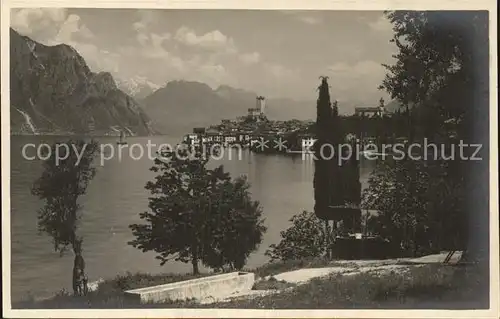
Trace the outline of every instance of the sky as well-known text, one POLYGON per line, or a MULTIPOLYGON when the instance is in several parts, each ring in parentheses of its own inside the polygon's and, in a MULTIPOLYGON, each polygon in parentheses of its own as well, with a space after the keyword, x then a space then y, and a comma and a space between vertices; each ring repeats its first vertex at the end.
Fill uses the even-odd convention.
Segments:
POLYGON ((320 75, 328 75, 332 99, 355 101, 368 105, 378 104, 379 97, 389 98, 385 92, 377 89, 386 72, 381 63, 394 63, 395 46, 389 42, 393 34, 391 25, 381 11, 270 11, 248 10, 181 10, 151 9, 28 8, 12 10, 11 15, 11 26, 18 32, 46 45, 63 43, 73 46, 84 58, 93 72, 109 71, 118 79, 146 81, 162 86, 172 80, 184 80, 204 82, 214 88, 220 85, 227 85, 252 91, 267 97, 278 97, 302 100, 316 100, 320 75))

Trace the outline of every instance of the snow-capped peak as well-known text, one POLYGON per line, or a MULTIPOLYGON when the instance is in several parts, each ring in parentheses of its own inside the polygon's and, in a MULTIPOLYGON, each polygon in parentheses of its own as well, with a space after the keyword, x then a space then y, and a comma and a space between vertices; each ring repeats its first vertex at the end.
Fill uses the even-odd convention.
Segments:
POLYGON ((126 93, 131 96, 135 98, 143 98, 152 93, 161 86, 150 81, 146 78, 141 76, 136 76, 136 77, 124 79, 118 78, 116 80, 117 86, 126 93))

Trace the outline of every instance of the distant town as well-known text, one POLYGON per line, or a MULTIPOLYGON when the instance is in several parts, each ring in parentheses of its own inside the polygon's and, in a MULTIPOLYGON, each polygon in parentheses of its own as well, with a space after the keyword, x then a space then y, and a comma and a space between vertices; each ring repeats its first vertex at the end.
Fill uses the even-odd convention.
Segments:
MULTIPOLYGON (((218 144, 224 146, 238 145, 243 148, 249 148, 252 152, 263 153, 280 153, 289 154, 309 152, 316 141, 314 132, 315 126, 315 120, 300 120, 294 119, 282 121, 269 120, 266 116, 266 99, 262 96, 256 96, 256 107, 248 109, 248 113, 233 119, 223 119, 220 124, 193 128, 192 132, 184 136, 183 143, 191 145, 209 145, 218 144), (262 142, 266 142, 269 147, 261 148, 262 142), (283 147, 273 147, 279 141, 283 147)), ((353 115, 342 118, 352 137, 359 138, 366 142, 375 142, 381 134, 373 126, 374 122, 382 123, 382 121, 375 121, 360 123, 359 119, 374 119, 389 118, 389 114, 385 111, 383 98, 377 107, 356 107, 353 115), (359 134, 362 125, 366 125, 366 134, 359 134)))
POLYGON ((299 120, 295 119, 283 121, 276 121, 270 120, 265 116, 266 100, 264 96, 256 96, 256 108, 248 108, 248 113, 235 119, 223 119, 220 124, 207 127, 201 127, 193 128, 192 132, 184 136, 183 142, 192 145, 209 144, 219 144, 224 146, 237 145, 243 148, 248 148, 255 152, 292 153, 302 152, 310 148, 315 142, 313 131, 315 120, 299 120), (266 141, 272 142, 274 140, 280 140, 284 147, 277 148, 271 147, 265 149, 256 147, 257 142, 266 141))

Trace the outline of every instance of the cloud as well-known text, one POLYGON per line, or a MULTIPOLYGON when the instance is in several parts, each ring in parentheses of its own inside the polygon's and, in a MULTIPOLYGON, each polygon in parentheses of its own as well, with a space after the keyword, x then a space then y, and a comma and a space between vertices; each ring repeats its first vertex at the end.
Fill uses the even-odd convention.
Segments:
POLYGON ((233 39, 228 37, 218 30, 211 31, 206 33, 202 35, 197 35, 193 29, 183 26, 177 30, 174 39, 183 44, 188 46, 192 46, 220 51, 224 51, 228 53, 236 53, 237 51, 236 47, 234 43, 233 39))
POLYGON ((295 19, 304 23, 311 25, 315 25, 319 24, 323 22, 323 18, 320 16, 319 12, 315 12, 301 11, 297 10, 297 11, 288 10, 286 11, 280 11, 284 14, 290 16, 295 19))
POLYGON ((205 82, 210 85, 225 84, 261 92, 265 95, 314 98, 318 75, 329 75, 333 96, 340 99, 360 99, 371 101, 380 94, 376 89, 386 72, 379 62, 387 62, 392 51, 387 43, 391 36, 391 25, 380 12, 343 13, 293 10, 284 13, 276 11, 272 13, 257 16, 249 21, 241 19, 241 28, 229 29, 234 21, 234 15, 220 16, 220 21, 200 20, 201 15, 187 10, 171 15, 170 10, 98 10, 92 11, 73 9, 20 9, 12 12, 12 24, 19 32, 45 44, 65 43, 72 46, 84 57, 92 71, 111 71, 115 77, 129 79, 140 75, 155 83, 164 83, 169 80, 182 79, 205 82), (310 51, 315 47, 322 47, 316 56, 311 56, 310 51), (115 20, 118 27, 106 27, 115 20))
POLYGON ((88 64, 92 71, 96 72, 103 71, 117 73, 120 71, 120 65, 119 54, 105 50, 101 50, 96 46, 92 44, 88 43, 71 43, 84 58, 88 64))
POLYGON ((146 58, 157 59, 167 59, 171 57, 171 54, 161 46, 155 45, 157 46, 151 46, 142 50, 142 56, 146 58))
POLYGON ((139 64, 146 70, 154 69, 159 70, 181 72, 185 71, 187 64, 185 60, 169 51, 163 46, 163 42, 171 37, 169 34, 160 35, 153 33, 149 35, 145 33, 139 33, 137 36, 137 40, 141 45, 128 45, 120 46, 117 50, 120 55, 122 63, 128 63, 131 65, 136 65, 137 67, 127 69, 139 69, 139 64), (161 69, 157 67, 158 63, 161 63, 161 69), (154 68, 150 68, 153 64, 154 68))
POLYGON ((161 46, 164 40, 168 40, 171 39, 171 35, 170 33, 158 34, 153 33, 150 35, 151 41, 153 46, 161 46))
POLYGON ((136 31, 144 30, 146 29, 146 25, 142 22, 136 22, 132 24, 133 29, 136 31))
POLYGON ((11 26, 22 34, 28 35, 34 39, 47 45, 55 45, 63 43, 72 46, 85 59, 89 66, 94 71, 107 71, 118 72, 119 68, 118 57, 115 53, 100 49, 94 44, 90 42, 95 36, 87 26, 81 21, 81 17, 76 14, 68 14, 68 10, 61 8, 27 8, 23 9, 15 9, 11 11, 11 26))
POLYGON ((296 17, 301 21, 307 24, 316 25, 316 24, 320 24, 322 21, 323 20, 319 17, 303 15, 305 16, 298 15, 300 16, 296 17))
POLYGON ((280 80, 289 80, 296 77, 296 73, 292 70, 280 64, 266 63, 265 67, 271 75, 280 80))
MULTIPOLYGON (((170 32, 162 33, 158 14, 151 10, 141 11, 136 19, 130 22, 129 37, 127 41, 114 46, 103 47, 99 44, 102 40, 100 33, 93 34, 87 26, 89 20, 83 21, 82 16, 64 9, 23 9, 12 12, 12 25, 20 32, 28 35, 37 41, 50 45, 64 43, 75 48, 94 72, 109 71, 118 78, 128 78, 146 73, 153 82, 162 83, 168 80, 179 79, 190 79, 204 82, 212 86, 229 83, 236 85, 239 81, 238 77, 244 65, 255 65, 261 61, 261 55, 257 52, 239 52, 233 39, 216 28, 208 32, 198 33, 189 26, 182 26, 170 32)), ((283 67, 274 66, 269 70, 277 76, 285 76, 287 70, 283 67)))
POLYGON ((22 34, 36 37, 43 38, 45 43, 50 45, 75 41, 86 40, 94 37, 94 33, 81 22, 80 16, 73 14, 68 15, 67 10, 63 8, 25 8, 23 9, 13 9, 11 12, 11 26, 22 34))
POLYGON ((330 66, 327 73, 330 77, 330 84, 336 89, 334 91, 346 93, 353 96, 359 96, 359 90, 362 89, 365 95, 380 94, 377 87, 382 81, 386 73, 386 69, 381 64, 371 60, 365 60, 350 64, 340 62, 330 66))
POLYGON ((63 8, 26 8, 22 9, 13 9, 11 12, 11 26, 22 34, 32 36, 35 38, 42 38, 42 42, 51 45, 63 43, 76 42, 93 38, 94 34, 81 21, 80 16, 73 14, 68 14, 67 10, 63 8))
POLYGON ((204 82, 206 82, 215 86, 232 82, 232 79, 225 67, 220 64, 203 64, 198 67, 196 73, 195 71, 195 76, 201 76, 204 82))
POLYGON ((163 41, 171 39, 171 35, 168 33, 161 34, 151 33, 150 34, 143 32, 138 32, 137 36, 136 34, 136 39, 142 47, 149 47, 154 50, 158 50, 163 49, 163 41))
POLYGON ((260 55, 258 52, 255 52, 251 53, 245 53, 241 55, 240 54, 240 59, 243 63, 248 64, 255 64, 259 62, 260 60, 260 55))
MULTIPOLYGON (((214 30, 203 34, 198 34, 191 28, 187 26, 181 26, 172 33, 160 33, 150 31, 160 29, 154 24, 158 21, 153 13, 142 12, 138 21, 132 24, 132 28, 135 32, 138 45, 131 44, 120 47, 119 52, 123 55, 123 59, 127 61, 136 61, 154 75, 154 81, 161 82, 176 79, 185 79, 201 81, 211 85, 218 85, 234 81, 228 70, 231 60, 227 59, 228 54, 240 57, 233 40, 218 30, 214 30), (162 68, 152 67, 151 59, 159 60, 154 63, 155 66, 160 61, 162 68), (186 48, 192 49, 186 52, 186 48)), ((242 54, 240 62, 244 60, 249 63, 260 58, 259 54, 242 54)))
POLYGON ((152 46, 153 50, 158 50, 162 47, 163 41, 171 39, 171 34, 167 32, 167 33, 160 34, 149 31, 148 24, 142 21, 139 21, 132 24, 132 26, 136 33, 136 39, 142 47, 152 46))
POLYGON ((148 44, 149 38, 146 34, 142 33, 138 33, 136 37, 137 41, 143 46, 146 46, 148 44))
POLYGON ((147 26, 150 26, 155 24, 162 20, 162 13, 161 15, 162 10, 148 9, 139 9, 136 11, 140 19, 141 23, 147 26))
POLYGON ((23 34, 29 35, 39 31, 59 25, 66 20, 66 9, 60 8, 25 8, 21 9, 11 9, 11 26, 19 32, 23 34))
POLYGON ((79 15, 74 14, 70 14, 66 19, 61 25, 58 33, 53 41, 57 43, 65 43, 70 42, 76 40, 86 40, 94 37, 93 33, 83 24, 81 23, 79 15))
POLYGON ((134 61, 142 61, 150 63, 158 63, 158 61, 151 62, 151 59, 157 60, 161 60, 163 66, 173 67, 179 69, 184 69, 184 61, 179 57, 166 50, 161 44, 160 42, 156 42, 146 41, 142 46, 132 45, 122 46, 118 48, 118 52, 123 59, 124 63, 134 63, 134 61))
POLYGON ((327 68, 333 73, 345 76, 354 77, 365 77, 370 75, 374 75, 382 73, 385 69, 381 64, 374 61, 368 60, 363 60, 365 61, 360 61, 356 63, 351 64, 343 63, 337 63, 327 68))
MULTIPOLYGON (((126 46, 119 48, 122 52, 130 56, 135 55, 141 58, 163 59, 167 60, 173 57, 163 46, 163 42, 172 38, 171 34, 167 32, 167 33, 160 34, 149 31, 149 23, 145 21, 146 19, 142 16, 143 20, 133 23, 132 26, 136 33, 135 39, 141 45, 137 46, 126 46)), ((177 61, 176 64, 180 64, 177 61)))

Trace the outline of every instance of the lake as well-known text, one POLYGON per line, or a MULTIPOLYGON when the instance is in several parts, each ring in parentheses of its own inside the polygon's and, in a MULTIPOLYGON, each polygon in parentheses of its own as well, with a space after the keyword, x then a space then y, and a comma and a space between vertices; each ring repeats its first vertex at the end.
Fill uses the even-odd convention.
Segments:
MULTIPOLYGON (((79 232, 84 237, 83 252, 90 281, 112 277, 125 272, 170 273, 185 273, 191 271, 191 265, 178 262, 170 262, 161 267, 154 253, 144 253, 126 243, 133 238, 129 225, 140 222, 139 214, 147 209, 149 192, 143 186, 156 175, 148 170, 153 164, 146 153, 142 158, 136 160, 140 154, 137 147, 130 158, 127 148, 122 153, 121 159, 117 154, 101 166, 100 159, 96 160, 97 174, 90 184, 87 193, 80 202, 84 207, 79 232)), ((18 301, 29 296, 46 297, 64 288, 71 291, 73 255, 71 251, 61 257, 54 250, 49 235, 37 233, 37 210, 44 204, 30 193, 33 181, 41 175, 41 161, 24 159, 21 148, 28 143, 38 145, 67 139, 53 136, 11 136, 11 272, 12 300, 18 301)), ((258 250, 250 256, 246 267, 253 268, 264 264, 269 260, 264 254, 270 244, 279 242, 281 232, 290 225, 289 218, 305 210, 312 211, 314 205, 313 186, 314 163, 309 155, 305 158, 256 154, 243 151, 240 157, 234 149, 229 159, 229 154, 223 154, 222 159, 212 161, 210 165, 223 165, 232 176, 246 175, 251 185, 252 197, 261 204, 268 229, 258 250)), ((167 143, 173 146, 180 141, 180 137, 157 136, 153 137, 134 137, 127 140, 129 145, 139 144, 147 151, 147 144, 156 145, 167 143)), ((375 163, 364 160, 361 165, 361 186, 366 187, 368 177, 375 163)), ((116 137, 97 138, 100 143, 108 143, 116 149, 116 137)), ((34 148, 28 148, 27 154, 32 157, 35 153, 34 148)), ((110 157, 111 148, 106 148, 105 156, 110 157)))

